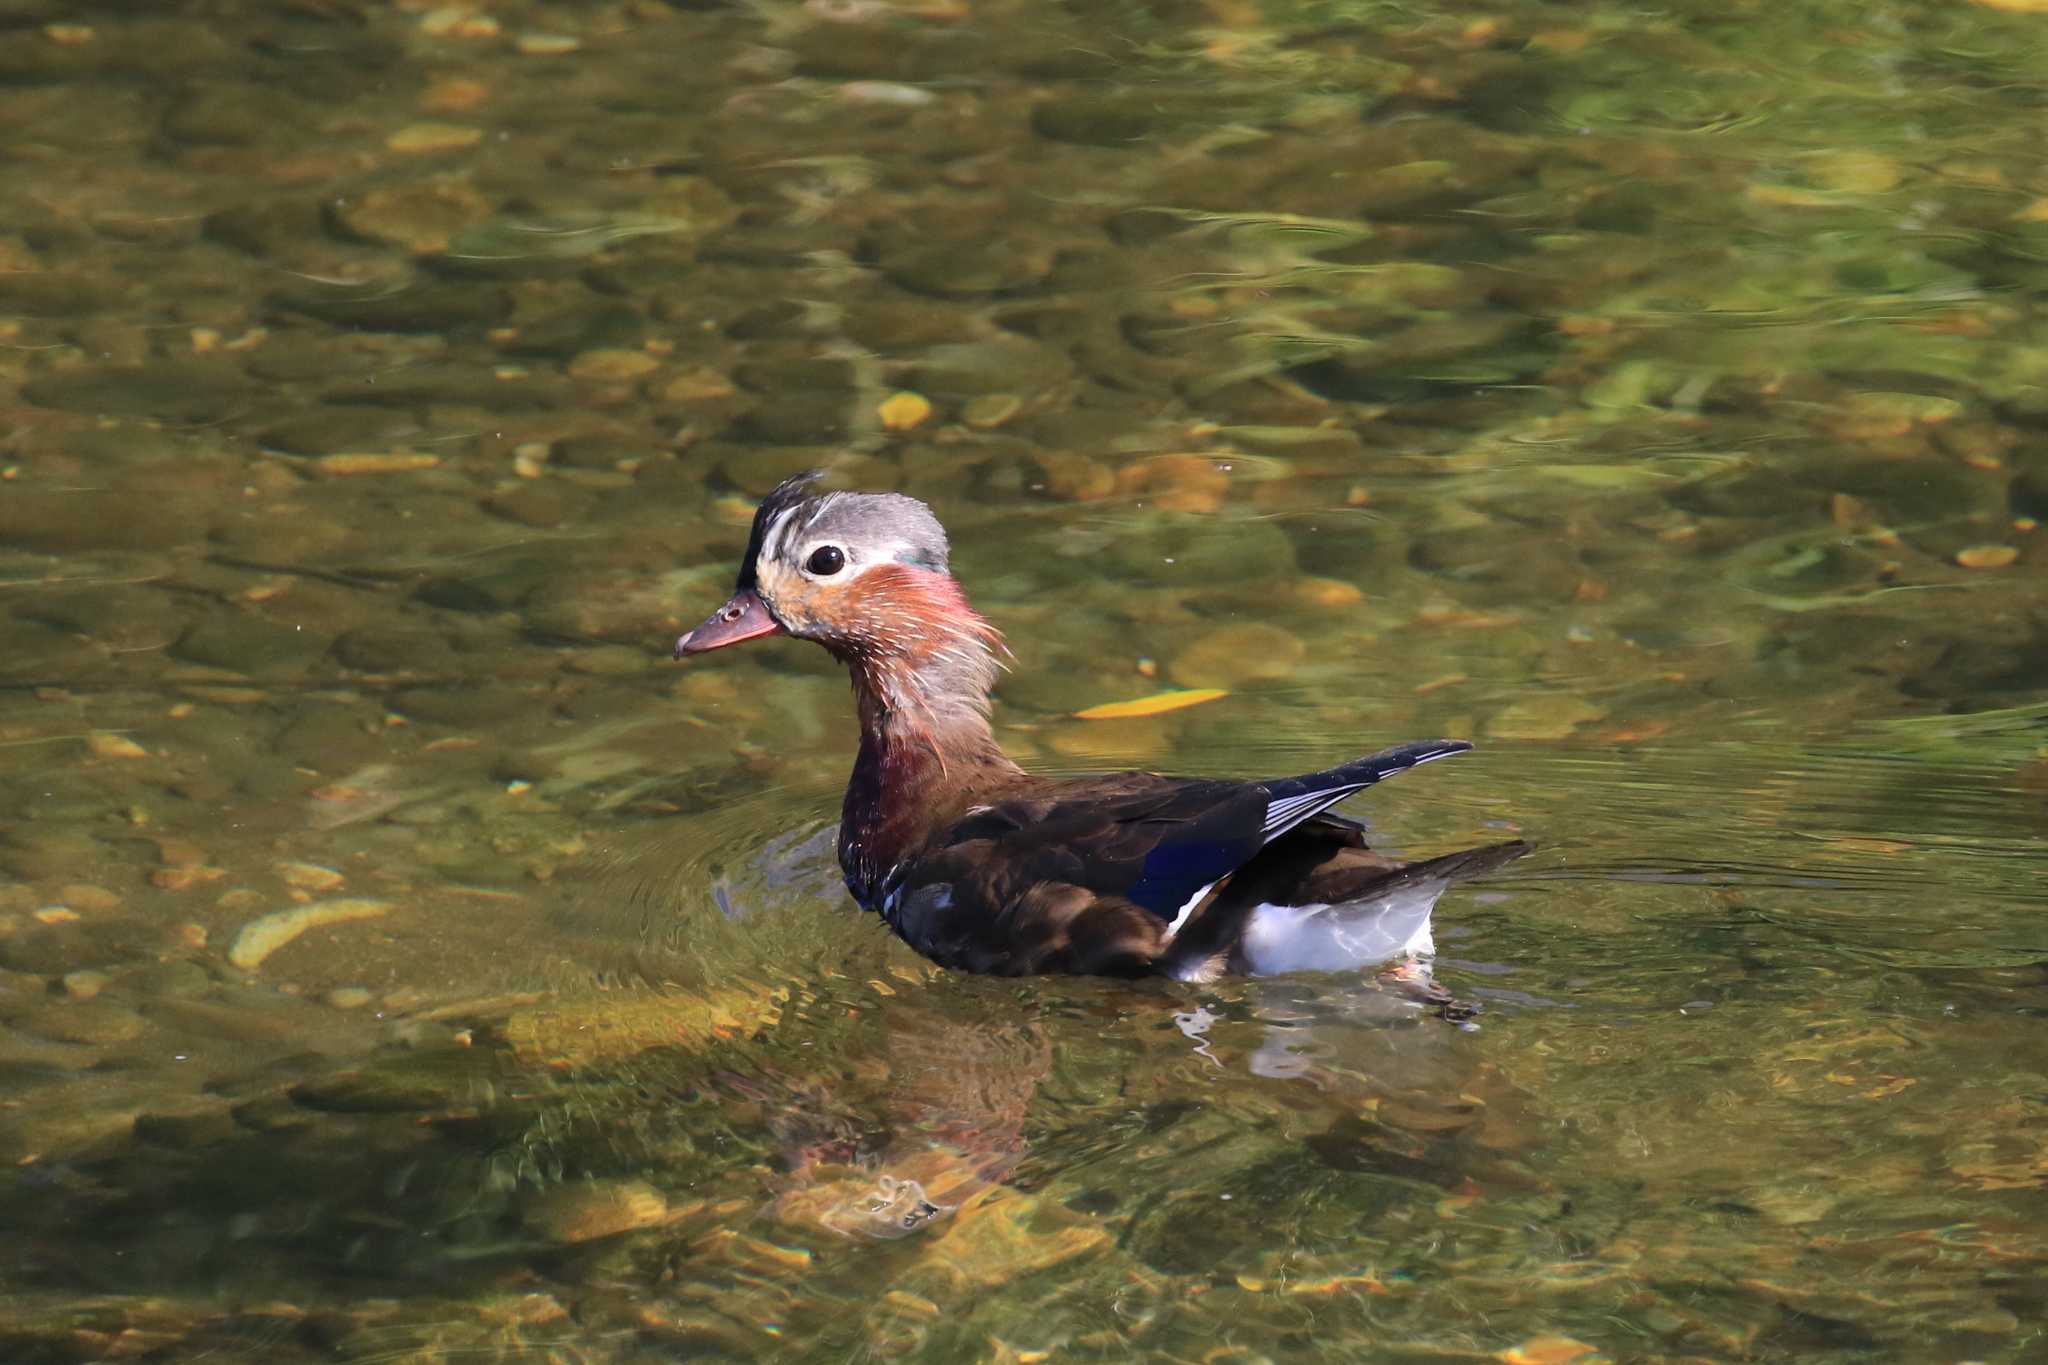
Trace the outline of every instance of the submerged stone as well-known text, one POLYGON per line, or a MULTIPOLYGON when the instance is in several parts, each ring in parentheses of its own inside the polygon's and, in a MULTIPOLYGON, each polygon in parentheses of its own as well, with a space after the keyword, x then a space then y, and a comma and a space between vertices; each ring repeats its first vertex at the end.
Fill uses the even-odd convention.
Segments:
POLYGON ((458 1103, 465 1083, 460 1071, 445 1059, 422 1059, 403 1064, 382 1066, 304 1081, 290 1088, 291 1102, 304 1108, 343 1114, 422 1113, 448 1109, 458 1103))
POLYGON ((179 424, 216 422, 233 414, 249 401, 250 385, 245 376, 231 362, 211 361, 167 361, 135 367, 84 368, 31 381, 22 390, 28 401, 42 406, 114 417, 150 418, 179 424))
POLYGON ((638 353, 651 325, 639 310, 622 303, 603 301, 585 301, 555 312, 517 322, 516 333, 503 343, 506 354, 562 359, 593 351, 622 350, 638 353))
MULTIPOLYGON (((127 1107, 102 1103, 90 1104, 51 1105, 46 1102, 28 1110, 0 1114, 0 1161, 12 1167, 82 1159, 107 1154, 126 1144, 132 1135, 135 1113, 127 1107)), ((66 1354, 43 1357, 47 1359, 78 1358, 68 1350, 78 1342, 77 1326, 69 1324, 61 1334, 52 1332, 52 1339, 65 1342, 66 1354)), ((91 1359, 105 1358, 97 1353, 91 1359)))
POLYGON ((1040 254, 1000 241, 947 241, 925 244, 907 243, 884 250, 880 266, 895 284, 913 293, 944 298, 967 298, 1022 289, 1044 278, 1050 262, 1040 254))
POLYGON ((581 521, 588 513, 593 501, 589 492, 555 482, 526 482, 515 488, 494 494, 482 500, 483 508, 494 515, 527 527, 550 528, 581 521))
POLYGON ((484 613, 514 609, 553 577, 554 565, 546 560, 534 559, 517 562, 492 570, 429 580, 420 587, 417 594, 420 600, 431 605, 465 612, 484 613))
POLYGON ((94 999, 113 979, 108 973, 94 969, 82 969, 67 973, 60 980, 61 989, 68 998, 79 1001, 94 999))
POLYGON ((491 201, 467 184, 455 179, 385 187, 334 203, 329 210, 334 221, 351 234, 369 241, 387 243, 421 255, 444 251, 455 236, 489 218, 495 210, 491 201))
POLYGON ((229 961, 243 970, 254 970, 282 947, 313 928, 384 916, 396 908, 392 902, 365 898, 337 898, 293 907, 268 914, 245 924, 228 953, 229 961))
POLYGON ((391 151, 412 155, 435 155, 467 150, 482 142, 484 135, 482 128, 434 121, 421 121, 401 127, 386 138, 385 144, 391 151))
POLYGON ((1905 462, 1886 459, 1850 459, 1819 462, 1807 473, 1809 481, 1868 500, 1890 523, 1901 526, 1969 515, 1994 515, 2002 508, 2006 481, 1996 472, 1928 460, 1905 462))
POLYGON ((738 417, 727 430, 737 439, 777 446, 804 445, 828 445, 844 441, 854 428, 856 395, 852 391, 796 390, 778 394, 738 417))
POLYGON ((290 288, 272 296, 273 305, 285 311, 302 313, 336 325, 372 331, 441 333, 499 324, 511 311, 511 298, 496 288, 475 283, 447 283, 424 281, 398 287, 318 285, 290 288))
POLYGON ((1283 678, 1293 672, 1307 655, 1307 645, 1295 634, 1270 624, 1253 622, 1224 626, 1200 636, 1174 656, 1168 666, 1168 676, 1179 686, 1191 688, 1234 688, 1250 682, 1283 678))
POLYGON ((260 438, 267 448, 297 455, 318 456, 403 444, 421 435, 423 430, 411 412, 393 411, 358 404, 328 404, 300 412, 265 430, 260 438))
POLYGON ((227 80, 212 80, 194 86, 166 112, 161 128, 168 138, 179 143, 242 146, 297 137, 308 122, 312 109, 286 89, 273 85, 227 80))
POLYGON ((73 1001, 53 1004, 14 1019, 13 1026, 32 1036, 55 1042, 95 1045, 125 1043, 141 1036, 148 1028, 148 1022, 132 1008, 112 1001, 88 996, 73 1001))
POLYGON ((1191 92, 1178 97, 1143 88, 1102 90, 1071 89, 1038 105, 1031 114, 1031 126, 1039 136, 1055 141, 1102 147, 1124 147, 1181 129, 1193 121, 1222 121, 1223 111, 1191 92))
POLYGON ((28 618, 120 650, 147 650, 160 648, 181 634, 190 615, 190 606, 174 595, 148 586, 115 585, 104 587, 37 595, 21 604, 21 613, 28 618))
POLYGON ((145 1113, 135 1116, 133 1131, 137 1141, 177 1150, 195 1151, 223 1144, 235 1138, 241 1131, 226 1108, 209 1108, 183 1113, 145 1113))
POLYGON ((206 530, 207 501, 187 494, 132 485, 105 490, 93 489, 51 493, 34 488, 9 487, 0 499, 0 545, 61 552, 72 552, 166 548, 192 541, 206 530))
POLYGON ((1196 588, 1226 588, 1270 578, 1294 576, 1296 559, 1292 542, 1278 523, 1268 520, 1231 520, 1170 511, 1138 513, 1103 548, 1103 559, 1114 572, 1141 583, 1196 588))
POLYGON ((1567 694, 1544 694, 1524 698, 1511 703, 1494 715, 1487 723, 1487 733, 1491 738, 1550 741, 1565 739, 1582 726, 1606 717, 1606 710, 1582 698, 1567 694))
POLYGON ((176 656, 187 661, 246 674, 264 674, 296 671, 305 667, 329 647, 325 635, 296 626, 272 621, 246 611, 220 613, 201 621, 185 633, 171 649, 176 656))
POLYGON ((209 214, 203 223, 206 234, 215 240, 260 257, 283 257, 305 250, 307 244, 321 240, 325 224, 322 203, 310 197, 278 197, 229 206, 209 214))
POLYGON ((641 349, 596 349, 576 355, 566 368, 571 377, 583 382, 612 384, 631 383, 646 377, 660 368, 661 361, 641 349))
POLYGON ((579 1243, 661 1224, 669 1219, 670 1209, 667 1198, 652 1186, 640 1182, 594 1181, 561 1185, 543 1191, 528 1200, 523 1216, 527 1228, 543 1238, 560 1243, 579 1243))

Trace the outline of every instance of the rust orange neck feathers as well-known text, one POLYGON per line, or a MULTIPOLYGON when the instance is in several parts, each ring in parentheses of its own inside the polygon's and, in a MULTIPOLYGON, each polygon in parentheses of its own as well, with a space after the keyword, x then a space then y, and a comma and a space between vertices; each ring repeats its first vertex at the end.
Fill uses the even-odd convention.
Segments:
POLYGON ((892 563, 865 574, 853 620, 819 638, 850 670, 863 730, 928 744, 941 751, 958 751, 988 739, 989 695, 1000 667, 996 651, 1004 648, 1000 633, 971 608, 957 583, 947 573, 892 563))

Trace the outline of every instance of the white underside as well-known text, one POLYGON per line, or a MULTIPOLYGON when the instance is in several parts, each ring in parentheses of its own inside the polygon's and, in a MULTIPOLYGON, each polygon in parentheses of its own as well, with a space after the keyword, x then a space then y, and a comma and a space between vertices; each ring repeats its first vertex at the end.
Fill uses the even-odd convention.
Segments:
POLYGON ((1430 912, 1448 883, 1431 880, 1376 899, 1333 905, 1261 905, 1252 911, 1240 948, 1248 970, 1254 975, 1273 975, 1297 971, 1342 971, 1435 952, 1430 912))

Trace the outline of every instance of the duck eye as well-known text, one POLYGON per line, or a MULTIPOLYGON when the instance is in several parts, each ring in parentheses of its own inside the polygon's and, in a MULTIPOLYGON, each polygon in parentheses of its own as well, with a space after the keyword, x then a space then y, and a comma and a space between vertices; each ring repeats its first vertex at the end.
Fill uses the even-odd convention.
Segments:
POLYGON ((824 545, 814 550, 807 561, 806 568, 811 574, 822 577, 828 577, 836 574, 845 566, 845 554, 839 547, 832 545, 824 545))

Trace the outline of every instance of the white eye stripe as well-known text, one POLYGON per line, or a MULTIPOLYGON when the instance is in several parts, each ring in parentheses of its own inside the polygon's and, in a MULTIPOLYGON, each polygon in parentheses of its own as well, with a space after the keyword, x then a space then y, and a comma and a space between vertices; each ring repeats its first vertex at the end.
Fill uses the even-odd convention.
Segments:
POLYGON ((780 552, 791 521, 798 509, 791 507, 777 513, 764 530, 761 543, 761 557, 767 559, 776 557, 780 552))

